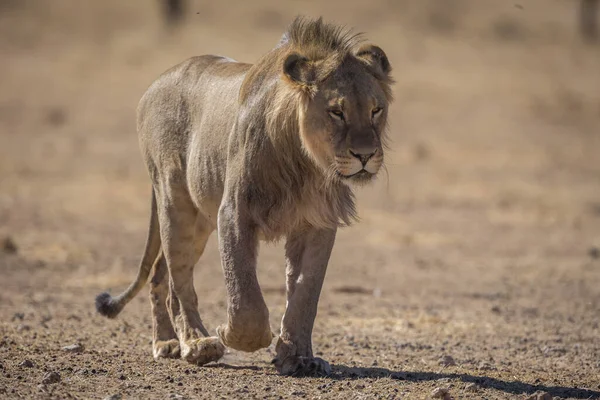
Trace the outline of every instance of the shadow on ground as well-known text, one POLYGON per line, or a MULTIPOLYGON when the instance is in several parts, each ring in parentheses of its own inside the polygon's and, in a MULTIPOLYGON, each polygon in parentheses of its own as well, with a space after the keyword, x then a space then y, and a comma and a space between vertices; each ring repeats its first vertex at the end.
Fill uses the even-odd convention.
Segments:
POLYGON ((455 373, 416 372, 398 371, 393 371, 385 368, 369 367, 371 368, 349 367, 342 365, 332 365, 333 373, 331 379, 338 380, 391 377, 391 379, 402 380, 412 382, 433 381, 445 378, 454 379, 459 379, 466 383, 474 383, 483 388, 490 388, 513 394, 532 394, 538 391, 548 392, 554 397, 585 399, 596 398, 600 398, 600 391, 572 387, 554 386, 536 385, 518 381, 506 381, 495 378, 465 374, 455 373))

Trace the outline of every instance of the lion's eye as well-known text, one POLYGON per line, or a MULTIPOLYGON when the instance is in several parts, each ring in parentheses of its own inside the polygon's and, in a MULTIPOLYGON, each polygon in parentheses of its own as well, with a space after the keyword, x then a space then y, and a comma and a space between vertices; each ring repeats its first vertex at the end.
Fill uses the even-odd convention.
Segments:
POLYGON ((341 120, 344 120, 344 113, 340 110, 330 110, 329 113, 334 117, 341 120))
POLYGON ((374 117, 381 113, 383 109, 379 107, 377 107, 372 110, 372 117, 374 117))

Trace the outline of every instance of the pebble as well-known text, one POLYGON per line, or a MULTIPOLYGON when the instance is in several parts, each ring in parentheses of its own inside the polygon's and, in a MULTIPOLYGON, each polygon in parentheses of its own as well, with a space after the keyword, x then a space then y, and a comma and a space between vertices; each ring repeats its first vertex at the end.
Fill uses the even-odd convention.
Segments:
POLYGON ((464 390, 468 392, 477 392, 479 388, 478 388, 477 384, 473 383, 469 383, 465 386, 464 390))
POLYGON ((477 368, 480 370, 495 370, 496 368, 491 364, 487 362, 483 361, 482 361, 478 364, 477 368))
POLYGON ((79 353, 83 352, 84 348, 84 346, 83 345, 79 343, 74 343, 76 344, 69 345, 62 348, 62 350, 71 353, 79 353))
POLYGON ((446 367, 451 366, 455 366, 456 364, 456 362, 452 356, 448 355, 445 355, 441 357, 438 363, 438 364, 443 366, 446 367))
POLYGON ((57 383, 61 381, 61 377, 60 376, 57 372, 49 372, 44 375, 44 376, 42 380, 42 384, 52 384, 57 383))
POLYGON ((534 393, 534 394, 526 398, 526 400, 552 400, 553 398, 551 394, 547 392, 537 392, 539 393, 534 393))
POLYGON ((33 362, 30 360, 26 359, 19 364, 21 367, 28 368, 33 368, 34 366, 33 362))
POLYGON ((1 239, 1 243, 0 248, 4 253, 9 254, 15 254, 18 252, 18 248, 15 243, 13 239, 9 236, 7 236, 1 239))
POLYGON ((444 400, 452 400, 453 398, 450 394, 448 388, 438 387, 431 392, 431 397, 434 398, 438 398, 444 400))
POLYGON ((23 321, 25 314, 21 312, 16 312, 15 314, 14 312, 12 319, 10 320, 14 321, 18 320, 23 321))
POLYGON ((120 400, 122 399, 122 395, 119 393, 115 393, 117 394, 110 395, 104 398, 103 400, 120 400))

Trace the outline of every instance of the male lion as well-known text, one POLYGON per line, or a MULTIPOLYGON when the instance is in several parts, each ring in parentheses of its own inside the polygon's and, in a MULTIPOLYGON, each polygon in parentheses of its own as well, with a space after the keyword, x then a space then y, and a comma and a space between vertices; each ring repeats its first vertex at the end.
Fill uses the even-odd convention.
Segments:
POLYGON ((356 216, 351 185, 369 182, 382 166, 384 133, 391 95, 390 63, 381 48, 362 44, 358 35, 320 20, 296 18, 277 46, 253 65, 211 55, 193 58, 165 72, 148 90, 139 103, 137 124, 142 152, 153 184, 151 221, 145 251, 135 282, 117 298, 104 293, 96 297, 98 312, 113 319, 144 285, 151 270, 150 293, 153 317, 153 357, 180 357, 200 365, 222 358, 226 346, 247 352, 270 346, 273 336, 269 322, 269 314, 256 277, 258 239, 271 241, 286 237, 287 304, 273 362, 280 373, 293 375, 330 374, 329 363, 313 356, 311 336, 322 284, 338 226, 348 225, 356 216), (228 296, 228 322, 217 328, 217 337, 210 336, 200 319, 193 282, 193 268, 203 252, 208 237, 216 228, 228 296))

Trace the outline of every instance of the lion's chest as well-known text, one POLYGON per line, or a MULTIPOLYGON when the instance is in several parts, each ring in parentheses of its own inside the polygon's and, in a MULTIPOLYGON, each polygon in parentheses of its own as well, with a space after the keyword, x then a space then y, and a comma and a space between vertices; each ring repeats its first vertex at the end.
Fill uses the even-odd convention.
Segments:
POLYGON ((316 193, 313 191, 307 190, 302 193, 295 196, 285 196, 274 202, 270 206, 263 209, 254 216, 259 228, 259 236, 261 240, 274 241, 286 236, 290 233, 308 226, 320 229, 332 229, 337 227, 340 223, 340 219, 339 211, 336 207, 336 202, 331 201, 322 193, 316 193))

